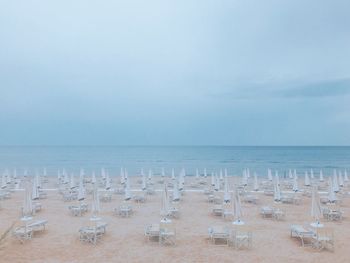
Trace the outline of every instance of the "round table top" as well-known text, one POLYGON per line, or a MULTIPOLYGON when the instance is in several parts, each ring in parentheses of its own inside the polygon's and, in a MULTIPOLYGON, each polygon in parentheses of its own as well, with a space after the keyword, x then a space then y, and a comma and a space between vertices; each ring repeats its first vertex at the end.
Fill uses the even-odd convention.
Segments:
POLYGON ((172 221, 171 220, 167 218, 164 218, 159 222, 164 223, 171 223, 172 221))
POLYGON ((32 220, 32 217, 26 216, 23 217, 19 220, 24 221, 28 221, 32 220))
POLYGON ((237 220, 232 223, 234 225, 244 225, 245 223, 244 222, 240 220, 237 220))
POLYGON ((324 227, 324 225, 318 222, 314 222, 309 225, 316 228, 320 228, 324 227))
POLYGON ((91 216, 90 221, 99 221, 102 219, 99 217, 92 217, 91 216))

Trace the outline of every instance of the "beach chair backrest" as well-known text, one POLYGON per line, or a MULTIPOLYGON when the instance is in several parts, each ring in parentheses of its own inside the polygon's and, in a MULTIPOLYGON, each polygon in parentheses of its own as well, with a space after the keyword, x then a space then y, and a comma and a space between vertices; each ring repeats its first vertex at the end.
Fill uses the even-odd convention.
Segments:
POLYGON ((161 223, 160 226, 160 231, 166 232, 170 232, 174 230, 175 228, 174 223, 161 223))
POLYGON ((318 228, 316 232, 317 238, 318 239, 323 239, 327 238, 333 240, 334 232, 335 231, 331 228, 327 227, 321 227, 323 228, 318 228))
POLYGON ((250 226, 245 225, 241 225, 239 226, 235 226, 233 230, 233 233, 236 235, 250 235, 252 234, 252 230, 250 226))

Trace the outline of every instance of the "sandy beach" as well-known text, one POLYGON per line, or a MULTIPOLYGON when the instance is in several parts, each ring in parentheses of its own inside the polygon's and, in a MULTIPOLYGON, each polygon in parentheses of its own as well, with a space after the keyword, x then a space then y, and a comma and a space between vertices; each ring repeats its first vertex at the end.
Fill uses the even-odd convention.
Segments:
POLYGON ((0 263, 226 263, 350 263, 350 0, 329 1, 309 0, 262 1, 256 0, 114 1, 62 0, 58 1, 2 0, 0 7, 0 263))
MULTIPOLYGON (((272 196, 267 196, 260 192, 256 194, 259 199, 257 204, 253 204, 242 202, 243 220, 253 229, 253 245, 251 249, 236 250, 230 246, 216 245, 209 242, 208 235, 208 227, 215 225, 224 225, 232 228, 232 221, 226 221, 222 218, 212 215, 213 204, 208 202, 208 198, 200 189, 185 192, 178 206, 181 214, 179 219, 173 219, 177 234, 175 246, 161 246, 156 242, 148 242, 144 235, 145 226, 152 223, 159 223, 162 192, 158 191, 153 195, 147 195, 146 203, 137 203, 133 201, 129 201, 135 212, 131 217, 124 218, 114 215, 113 210, 123 202, 123 195, 113 194, 111 202, 101 202, 101 211, 99 215, 108 224, 106 233, 97 245, 80 243, 78 232, 79 228, 89 223, 90 211, 81 217, 73 217, 67 208, 78 201, 64 202, 61 195, 55 189, 55 178, 50 178, 48 183, 42 187, 50 189, 45 191, 48 195, 46 199, 39 200, 44 208, 35 215, 35 219, 48 219, 47 230, 22 244, 10 235, 1 245, 0 252, 0 262, 316 262, 349 262, 350 228, 350 222, 348 218, 350 211, 350 198, 343 197, 341 206, 344 216, 342 222, 334 222, 322 221, 325 225, 334 228, 335 244, 335 252, 324 251, 320 252, 310 247, 301 247, 300 240, 290 237, 290 225, 295 224, 306 225, 313 221, 310 215, 311 198, 300 194, 302 201, 301 205, 285 204, 274 204, 272 196), (259 212, 262 205, 278 206, 286 212, 286 218, 282 221, 262 218, 259 212)), ((13 191, 10 199, 1 201, 0 220, 0 228, 2 233, 14 222, 20 226, 20 208, 23 202, 24 191, 13 191)), ((138 189, 140 185, 133 176, 130 189, 138 189)), ((85 202, 91 205, 91 195, 87 195, 85 202)), ((119 182, 119 178, 113 177, 113 187, 119 182)), ((186 185, 190 185, 194 178, 186 178, 186 185)), ((155 183, 155 189, 163 189, 161 184, 155 183)), ((190 186, 184 189, 191 190, 190 186)), ((209 185, 209 176, 207 180, 209 185)))

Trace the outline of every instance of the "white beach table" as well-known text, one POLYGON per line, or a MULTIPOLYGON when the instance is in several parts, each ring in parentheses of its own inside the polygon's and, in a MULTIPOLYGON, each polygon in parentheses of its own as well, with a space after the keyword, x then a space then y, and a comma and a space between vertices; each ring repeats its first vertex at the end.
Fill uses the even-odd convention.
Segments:
POLYGON ((274 219, 279 221, 284 219, 285 218, 285 214, 284 211, 278 208, 273 210, 273 215, 274 219))
POLYGON ((123 217, 128 217, 130 216, 132 212, 132 208, 131 206, 126 204, 121 204, 123 205, 120 205, 118 209, 116 209, 117 214, 123 217))
POLYGON ((340 210, 339 208, 335 208, 335 207, 330 206, 325 208, 324 209, 323 214, 325 218, 329 221, 341 221, 342 219, 343 214, 340 210))
POLYGON ((263 206, 262 208, 261 206, 260 213, 261 214, 263 218, 270 217, 272 217, 274 212, 273 208, 268 206, 263 206))
POLYGON ((146 200, 144 196, 142 195, 135 195, 133 198, 134 201, 138 203, 144 203, 146 200))
POLYGON ((293 204, 294 202, 294 196, 292 195, 285 194, 287 195, 283 195, 281 198, 281 202, 284 203, 289 204, 293 204))
POLYGON ((252 244, 252 232, 250 228, 246 226, 245 222, 239 219, 237 220, 236 220, 232 223, 233 227, 233 229, 231 233, 231 241, 235 248, 236 249, 243 247, 251 248, 252 244))
POLYGON ((234 212, 230 209, 226 209, 224 210, 222 215, 224 219, 232 219, 234 216, 234 212))
POLYGON ((305 229, 303 226, 299 225, 292 225, 291 228, 291 237, 295 237, 300 239, 303 247, 307 244, 304 242, 308 239, 312 239, 315 235, 315 232, 309 229, 305 229))
POLYGON ((168 245, 170 240, 170 244, 175 245, 176 231, 172 222, 172 220, 166 217, 161 220, 160 219, 159 232, 159 244, 162 245, 167 243, 168 245))
POLYGON ((257 196, 253 195, 246 195, 244 198, 244 202, 250 203, 257 204, 257 203, 259 199, 257 196))
POLYGON ((180 216, 179 209, 175 207, 171 207, 169 210, 170 216, 173 218, 179 218, 180 216))
POLYGON ((148 225, 145 230, 145 235, 148 239, 149 242, 151 238, 159 238, 160 232, 160 225, 158 224, 150 224, 152 225, 148 225))
POLYGON ((230 236, 228 228, 223 226, 213 226, 208 228, 208 232, 210 240, 213 244, 216 244, 216 240, 221 240, 225 241, 226 244, 224 245, 228 245, 229 237, 230 236))
POLYGON ((34 232, 39 231, 45 231, 46 229, 46 225, 48 222, 48 220, 38 220, 32 223, 28 224, 28 227, 32 229, 34 232))
POLYGON ((24 221, 24 226, 21 226, 17 228, 13 231, 13 235, 21 242, 23 243, 26 240, 28 240, 32 238, 33 230, 32 228, 28 227, 28 222, 32 220, 32 217, 26 216, 20 219, 23 223, 24 221))
POLYGON ((80 240, 82 241, 89 242, 94 244, 98 243, 97 242, 102 236, 106 231, 106 229, 107 223, 103 222, 100 221, 103 220, 99 217, 91 217, 90 220, 91 221, 95 223, 95 226, 93 227, 84 227, 79 230, 80 234, 80 240))
POLYGON ((221 205, 214 205, 213 209, 212 210, 213 214, 217 216, 222 216, 223 212, 223 206, 221 205))
POLYGON ((69 210, 70 210, 73 216, 83 216, 81 215, 85 212, 87 212, 88 208, 87 204, 80 204, 82 205, 69 206, 69 210))

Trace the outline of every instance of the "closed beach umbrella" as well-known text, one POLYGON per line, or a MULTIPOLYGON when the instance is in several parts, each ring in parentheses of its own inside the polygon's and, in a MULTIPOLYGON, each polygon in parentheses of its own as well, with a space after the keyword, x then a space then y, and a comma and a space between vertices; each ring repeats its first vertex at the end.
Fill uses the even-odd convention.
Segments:
POLYGON ((5 174, 2 174, 1 187, 3 189, 4 189, 8 186, 7 185, 5 174))
POLYGON ((172 200, 175 201, 175 202, 180 200, 180 194, 178 186, 178 182, 176 181, 175 180, 173 191, 173 195, 172 200))
POLYGON ((229 193, 229 189, 228 178, 229 177, 225 176, 224 181, 224 203, 225 201, 227 203, 231 201, 231 194, 229 193))
POLYGON ((100 211, 100 206, 99 195, 98 191, 97 184, 94 184, 93 189, 93 194, 92 209, 92 213, 95 218, 100 211))
POLYGON ((321 209, 320 200, 317 189, 317 186, 313 186, 312 196, 311 207, 311 215, 315 220, 318 225, 319 223, 319 222, 321 214, 321 209))
POLYGON ((345 168, 344 173, 344 181, 347 182, 349 181, 348 174, 347 175, 347 171, 345 168))
POLYGON ((214 190, 217 191, 220 189, 220 181, 218 176, 217 175, 216 173, 215 176, 215 183, 214 190))
POLYGON ((80 176, 79 185, 78 194, 78 198, 77 196, 78 201, 83 201, 85 198, 85 191, 83 182, 83 178, 84 177, 80 176))
POLYGON ((212 172, 211 175, 211 185, 214 186, 215 185, 215 181, 214 172, 212 172))
POLYGON ((268 180, 271 181, 273 180, 271 169, 268 169, 268 180))
POLYGON ((255 172, 254 175, 254 191, 258 191, 259 190, 259 186, 257 174, 255 172))
POLYGON ((37 173, 36 174, 35 179, 37 188, 42 188, 41 179, 40 175, 37 173))
POLYGON ((153 174, 151 169, 150 168, 148 175, 148 180, 151 181, 152 181, 153 174))
POLYGON ((92 172, 92 176, 91 181, 93 184, 96 184, 96 179, 95 172, 92 172))
POLYGON ((207 170, 208 169, 204 168, 204 176, 206 179, 207 175, 207 170))
POLYGON ((338 181, 337 174, 336 170, 334 168, 333 179, 333 183, 332 181, 333 185, 333 191, 337 193, 340 190, 339 187, 338 181))
POLYGON ((278 175, 275 176, 274 185, 274 200, 276 201, 280 201, 281 199, 281 195, 280 188, 279 179, 278 175))
POLYGON ((7 181, 6 179, 7 184, 11 184, 12 183, 12 179, 11 175, 9 171, 6 172, 7 176, 7 181))
POLYGON ((23 216, 28 216, 32 215, 33 211, 33 205, 31 196, 30 185, 29 181, 26 181, 25 184, 24 200, 23 205, 23 216))
POLYGON ((179 175, 179 189, 182 190, 184 189, 185 179, 184 180, 185 173, 184 175, 184 170, 182 170, 179 175))
POLYGON ((245 169, 243 170, 242 179, 242 185, 246 186, 248 183, 248 179, 247 170, 245 169))
POLYGON ((161 177, 165 177, 165 170, 166 169, 162 168, 161 173, 161 177))
POLYGON ((108 173, 106 173, 105 182, 105 186, 106 190, 110 190, 111 188, 111 181, 108 173))
POLYGON ((343 178, 342 173, 343 172, 339 171, 339 177, 338 178, 339 186, 342 187, 344 186, 344 182, 343 178))
POLYGON ((332 203, 336 201, 336 197, 333 187, 333 183, 331 177, 329 177, 328 186, 328 201, 332 203))
POLYGON ((308 173, 309 172, 305 171, 305 175, 304 184, 306 186, 310 186, 311 184, 310 183, 310 179, 308 175, 308 173))
POLYGON ((32 199, 35 200, 39 199, 39 192, 38 188, 37 181, 38 180, 34 179, 32 185, 32 199))
POLYGON ((129 179, 126 179, 125 183, 125 187, 124 200, 126 200, 126 201, 131 199, 132 195, 131 196, 130 185, 129 179))
POLYGON ((185 182, 186 172, 185 168, 182 168, 182 173, 181 171, 182 175, 182 181, 181 182, 183 185, 184 187, 185 182))
POLYGON ((234 220, 233 224, 241 225, 239 224, 244 224, 243 220, 242 222, 241 220, 242 214, 241 203, 239 193, 236 187, 235 186, 233 193, 233 209, 235 222, 234 220))
POLYGON ((289 179, 293 179, 293 176, 292 171, 290 168, 288 173, 289 179))
POLYGON ((248 167, 247 169, 246 172, 247 170, 246 176, 247 174, 247 178, 250 178, 250 169, 248 167))
POLYGON ((72 189, 76 187, 74 178, 74 174, 72 172, 70 179, 70 188, 72 189))
POLYGON ((173 167, 171 174, 171 179, 174 180, 175 180, 175 171, 173 167))
POLYGON ((299 191, 298 182, 298 177, 296 173, 295 172, 293 179, 293 188, 292 188, 294 192, 295 192, 299 191))
POLYGON ((83 169, 80 169, 79 180, 80 180, 84 182, 84 178, 85 174, 83 169))
POLYGON ((142 172, 142 190, 146 190, 147 189, 147 185, 146 178, 145 174, 142 172))
POLYGON ((224 180, 223 179, 223 173, 222 169, 220 169, 219 176, 220 181, 224 180))
POLYGON ((64 184, 68 184, 69 183, 69 179, 68 174, 65 170, 63 170, 64 178, 64 184))
POLYGON ((128 179, 128 173, 126 168, 124 168, 124 183, 126 183, 128 179))
POLYGON ((58 184, 60 184, 62 179, 60 170, 58 170, 57 173, 57 180, 58 184))
POLYGON ((169 215, 169 199, 167 185, 168 184, 164 183, 164 188, 162 197, 161 212, 160 211, 161 216, 166 217, 169 215))
POLYGON ((15 189, 18 190, 20 185, 20 180, 15 180, 15 189))
POLYGON ((310 178, 313 179, 314 179, 314 174, 313 169, 311 169, 310 174, 310 178))
POLYGON ((199 177, 199 171, 197 167, 196 172, 196 178, 198 181, 199 177))
POLYGON ((101 176, 104 181, 106 177, 106 173, 104 168, 101 168, 101 176))
POLYGON ((320 172, 319 181, 322 182, 324 181, 323 173, 321 169, 320 172))
POLYGON ((280 185, 279 175, 277 169, 275 172, 275 178, 276 184, 280 185))
POLYGON ((125 169, 121 168, 120 173, 120 183, 123 184, 125 183, 125 179, 124 170, 125 169))

